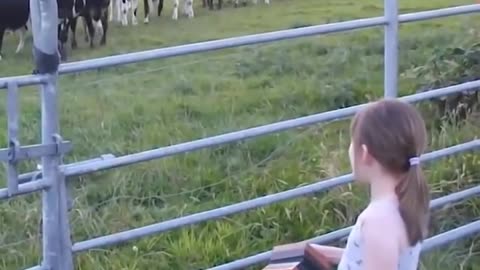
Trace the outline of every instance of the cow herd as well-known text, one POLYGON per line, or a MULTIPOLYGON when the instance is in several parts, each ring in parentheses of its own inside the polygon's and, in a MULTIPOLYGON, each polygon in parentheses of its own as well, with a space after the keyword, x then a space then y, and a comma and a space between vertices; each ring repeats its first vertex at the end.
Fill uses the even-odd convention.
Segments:
MULTIPOLYGON (((109 23, 115 19, 120 25, 127 26, 129 23, 133 25, 138 24, 137 17, 137 11, 139 4, 139 0, 57 0, 58 10, 58 45, 59 53, 64 61, 66 58, 66 45, 69 40, 72 49, 77 48, 76 32, 77 26, 77 22, 81 21, 85 31, 85 41, 89 43, 90 47, 94 47, 95 36, 101 35, 100 41, 100 45, 105 45, 107 41, 107 34, 109 23)), ((2 60, 2 49, 3 39, 6 32, 11 32, 17 34, 19 41, 16 52, 17 53, 23 49, 25 42, 25 34, 28 29, 30 15, 29 0, 0 0, 0 60, 2 60)), ((148 24, 152 14, 161 15, 163 8, 164 0, 143 0, 144 14, 143 23, 148 24)), ((183 12, 189 19, 194 17, 193 0, 173 0, 173 8, 172 19, 177 21, 179 14, 178 9, 180 5, 180 1, 183 1, 183 12)), ((203 7, 213 10, 215 6, 214 0, 202 0, 203 7)), ((216 8, 222 9, 223 0, 216 0, 216 8)), ((232 0, 236 8, 241 1, 246 4, 245 0, 232 0)), ((266 4, 270 4, 270 0, 264 0, 266 4)), ((251 0, 256 4, 258 0, 251 0)))

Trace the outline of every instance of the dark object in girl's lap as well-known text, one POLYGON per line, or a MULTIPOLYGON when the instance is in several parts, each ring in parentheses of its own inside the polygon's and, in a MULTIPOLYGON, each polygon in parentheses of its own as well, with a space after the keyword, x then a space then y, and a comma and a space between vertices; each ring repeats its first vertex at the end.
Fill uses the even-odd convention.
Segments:
POLYGON ((334 269, 326 257, 317 251, 310 245, 304 242, 300 242, 302 243, 297 243, 284 245, 275 247, 273 250, 270 262, 263 270, 329 270, 334 269))

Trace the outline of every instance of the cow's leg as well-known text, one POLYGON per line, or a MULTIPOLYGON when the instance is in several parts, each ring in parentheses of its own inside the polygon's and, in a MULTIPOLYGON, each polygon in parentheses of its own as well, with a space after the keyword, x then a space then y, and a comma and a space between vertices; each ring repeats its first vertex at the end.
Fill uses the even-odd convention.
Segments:
POLYGON ((93 40, 94 42, 95 31, 93 23, 93 20, 91 16, 87 15, 86 17, 85 15, 85 23, 87 27, 89 39, 90 44, 90 48, 92 48, 94 47, 93 40))
POLYGON ((172 18, 173 20, 177 20, 178 18, 178 10, 179 0, 173 0, 173 9, 172 18))
POLYGON ((265 4, 268 4, 266 5, 270 4, 270 0, 265 0, 265 4))
POLYGON ((109 20, 110 22, 113 21, 113 6, 115 1, 116 3, 116 0, 111 0, 109 4, 109 9, 108 7, 109 13, 109 20))
POLYGON ((3 39, 5 31, 5 28, 0 28, 0 62, 2 59, 2 51, 3 39))
POLYGON ((143 0, 144 6, 144 23, 147 24, 149 23, 150 9, 151 4, 152 4, 150 0, 143 0))
POLYGON ((70 28, 72 32, 72 40, 71 45, 72 49, 76 49, 77 47, 76 35, 76 31, 77 19, 80 17, 73 17, 75 18, 71 18, 70 23, 70 28))
POLYGON ((132 4, 131 9, 132 25, 136 25, 138 24, 137 17, 138 1, 139 0, 130 0, 132 1, 131 6, 132 4))
MULTIPOLYGON (((164 0, 158 0, 157 10, 157 14, 160 18, 164 5, 164 0)), ((177 5, 178 7, 178 4, 177 5)))
POLYGON ((66 61, 67 59, 66 53, 65 46, 68 40, 68 36, 69 34, 70 28, 69 24, 71 23, 67 17, 66 19, 62 19, 58 25, 58 47, 62 61, 66 61))
POLYGON ((127 26, 128 24, 128 17, 129 3, 127 1, 129 0, 120 0, 121 10, 121 23, 123 26, 127 26))
POLYGON ((184 8, 185 12, 188 17, 189 18, 193 18, 194 16, 193 4, 193 0, 184 0, 184 8))
POLYGON ((234 0, 234 7, 237 8, 239 4, 239 0, 234 0))
POLYGON ((67 59, 66 60, 65 44, 67 40, 65 37, 65 32, 68 36, 69 27, 63 22, 61 22, 58 26, 58 44, 57 46, 60 54, 60 58, 62 61, 66 61, 67 59))
POLYGON ((218 7, 219 11, 221 8, 222 10, 223 0, 218 0, 218 7))
POLYGON ((114 0, 115 4, 116 2, 117 18, 117 22, 121 23, 122 21, 122 9, 123 1, 125 0, 114 0))
POLYGON ((101 17, 101 21, 103 28, 102 39, 101 37, 100 45, 105 45, 106 43, 106 39, 108 27, 108 22, 106 14, 105 14, 101 17))
POLYGON ((63 44, 59 42, 58 43, 57 47, 60 55, 60 60, 64 62, 67 60, 67 55, 64 44, 63 44))
POLYGON ((19 42, 15 53, 18 54, 24 47, 25 39, 26 29, 23 27, 22 27, 16 31, 19 38, 19 42))
POLYGON ((187 0, 183 0, 183 15, 187 15, 188 14, 187 7, 187 0))
POLYGON ((93 22, 94 30, 95 35, 99 34, 103 35, 104 29, 103 21, 103 17, 101 17, 97 20, 93 19, 92 24, 93 22))
POLYGON ((90 42, 91 35, 90 34, 88 28, 87 22, 87 18, 83 17, 82 21, 83 29, 84 27, 84 32, 85 36, 84 37, 86 43, 90 42))

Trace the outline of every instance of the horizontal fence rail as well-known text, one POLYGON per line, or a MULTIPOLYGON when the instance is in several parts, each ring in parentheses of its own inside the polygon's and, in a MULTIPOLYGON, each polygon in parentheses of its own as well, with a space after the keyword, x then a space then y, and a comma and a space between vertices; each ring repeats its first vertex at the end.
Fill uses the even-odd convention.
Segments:
MULTIPOLYGON (((324 122, 344 119, 353 115, 360 109, 366 105, 364 104, 349 107, 298 118, 279 122, 225 134, 174 145, 146 151, 87 164, 79 166, 73 166, 64 170, 65 175, 69 176, 85 174, 127 165, 162 158, 192 151, 244 140, 260 136, 296 128, 307 126, 324 122)), ((412 103, 453 94, 467 90, 479 91, 480 85, 480 80, 447 87, 417 94, 405 96, 398 99, 412 103)))
MULTIPOLYGON (((86 164, 93 162, 114 158, 115 156, 112 154, 105 154, 100 156, 100 157, 82 161, 64 165, 59 166, 61 170, 64 170, 76 166, 78 166, 86 164)), ((42 173, 39 169, 38 171, 31 172, 19 175, 19 183, 24 183, 37 180, 41 178, 42 177, 42 173)))
POLYGON ((51 270, 46 267, 43 267, 38 265, 27 269, 24 270, 51 270))
MULTIPOLYGON (((39 178, 43 176, 40 170, 39 171, 31 172, 20 175, 18 178, 20 185, 18 185, 18 191, 14 194, 8 194, 8 188, 4 188, 0 189, 0 200, 4 200, 12 197, 26 194, 31 193, 45 189, 49 187, 49 183, 43 179, 39 178)), ((59 166, 61 170, 67 168, 84 164, 88 164, 90 162, 96 162, 94 161, 109 159, 115 156, 111 154, 106 154, 98 158, 83 161, 66 165, 59 166)))
POLYGON ((14 194, 12 195, 8 193, 8 188, 6 188, 0 189, 0 200, 8 199, 9 198, 15 196, 23 195, 31 193, 38 191, 43 190, 49 187, 49 183, 45 180, 42 179, 37 181, 33 182, 26 183, 21 185, 18 185, 18 191, 14 194))
MULTIPOLYGON (((7 105, 9 149, 0 149, 0 159, 9 164, 8 187, 0 190, 1 200, 42 190, 42 215, 43 253, 41 265, 35 266, 28 270, 73 270, 72 254, 95 248, 110 246, 210 220, 215 220, 230 215, 315 193, 328 191, 332 188, 352 182, 353 174, 347 174, 307 185, 226 206, 125 231, 90 239, 72 244, 68 214, 70 201, 66 178, 163 158, 198 150, 325 122, 337 121, 350 117, 367 104, 363 104, 264 125, 237 131, 117 157, 110 154, 84 161, 63 165, 62 156, 68 151, 58 132, 57 87, 57 75, 67 74, 152 60, 245 46, 381 26, 384 26, 384 96, 389 99, 398 97, 398 24, 470 13, 480 12, 480 5, 467 5, 398 15, 398 0, 384 0, 384 16, 353 20, 209 41, 118 55, 57 65, 57 70, 49 70, 54 59, 47 65, 39 60, 38 56, 51 57, 57 42, 55 30, 51 21, 57 15, 55 0, 30 0, 32 24, 38 22, 33 26, 36 69, 40 74, 0 78, 0 89, 9 88, 7 105), (17 139, 18 105, 17 87, 40 84, 42 121, 42 145, 22 146, 17 139), (18 175, 16 164, 19 158, 32 158, 34 152, 43 158, 38 171, 18 175), (51 30, 40 34, 37 26, 43 23, 51 30), (51 13, 55 16, 39 16, 51 13)), ((480 91, 480 79, 398 98, 403 101, 412 103, 433 99, 466 91, 480 91)), ((468 224, 432 237, 424 241, 423 252, 480 232, 480 220, 468 224)), ((471 141, 427 153, 421 156, 423 163, 463 152, 480 150, 480 139, 476 138, 471 141)), ((432 200, 429 208, 445 207, 480 194, 480 186, 476 186, 432 200)), ((225 270, 242 269, 268 260, 272 252, 268 251, 209 269, 211 270, 225 270)), ((313 243, 327 243, 344 238, 348 235, 352 227, 347 227, 307 240, 313 243)))
MULTIPOLYGON (((144 51, 75 62, 60 65, 59 74, 64 74, 88 71, 94 69, 103 68, 165 58, 217 50, 271 42, 289 39, 339 32, 385 25, 387 22, 384 17, 375 17, 373 18, 361 19, 307 27, 265 33, 217 40, 144 51)), ((410 13, 399 15, 398 20, 400 23, 404 23, 427 20, 476 12, 480 12, 480 4, 462 6, 410 13)), ((0 88, 6 88, 9 81, 13 81, 17 82, 19 86, 33 85, 47 82, 46 79, 40 75, 28 75, 24 76, 0 78, 0 88)))
MULTIPOLYGON (((364 104, 341 109, 335 110, 289 120, 225 134, 180 144, 169 146, 125 156, 116 157, 110 154, 102 156, 103 157, 82 162, 61 166, 64 176, 72 176, 90 173, 136 163, 143 162, 210 147, 243 140, 286 130, 315 124, 330 121, 340 120, 351 116, 365 105, 364 104)), ((460 84, 417 94, 409 95, 398 99, 408 102, 417 102, 468 90, 478 91, 480 87, 480 80, 460 84)), ((19 182, 24 184, 19 184, 19 191, 14 196, 21 195, 41 190, 48 187, 48 183, 43 181, 32 183, 24 183, 34 178, 42 177, 36 172, 31 172, 19 176, 19 182)), ((0 200, 9 198, 8 189, 0 189, 0 200)))
MULTIPOLYGON (((324 122, 344 119, 351 116, 364 106, 364 104, 341 109, 335 110, 270 124, 211 137, 198 140, 141 152, 129 155, 116 157, 110 155, 106 158, 93 159, 88 162, 83 162, 66 166, 61 166, 64 176, 74 176, 91 173, 114 168, 171 156, 178 154, 185 153, 210 147, 245 140, 251 138, 324 122)), ((468 90, 479 91, 480 87, 480 80, 478 80, 416 94, 401 97, 398 99, 412 103, 457 93, 468 90)), ((19 185, 20 190, 19 195, 34 192, 45 188, 29 183, 19 185)), ((0 189, 0 200, 9 198, 7 189, 0 189)), ((30 176, 34 176, 34 172, 20 175, 21 182, 25 182, 30 176)))
POLYGON ((1 89, 5 89, 8 87, 8 83, 10 82, 14 82, 19 86, 27 86, 38 85, 46 83, 48 79, 48 77, 44 75, 24 75, 22 76, 17 76, 0 78, 0 91, 1 89))
MULTIPOLYGON (((230 48, 278 41, 338 32, 343 32, 352 30, 384 25, 388 21, 383 17, 375 17, 373 18, 361 19, 307 27, 272 32, 217 40, 165 48, 114 56, 105 57, 92 60, 87 60, 61 65, 60 69, 60 73, 73 73, 88 70, 108 67, 164 58, 211 51, 230 48)), ((399 16, 399 22, 412 22, 476 12, 480 12, 480 5, 470 5, 466 6, 448 8, 405 14, 399 16)))
MULTIPOLYGON (((311 194, 328 190, 334 187, 346 184, 353 181, 353 174, 348 174, 327 180, 282 192, 265 196, 223 207, 178 218, 130 230, 96 238, 77 243, 73 245, 73 251, 76 252, 84 251, 89 249, 114 245, 147 236, 210 220, 218 219, 230 215, 247 211, 253 209, 311 194)), ((439 150, 421 156, 421 161, 427 162, 461 152, 480 148, 480 139, 466 143, 439 150)))
POLYGON ((423 252, 432 250, 433 249, 467 237, 480 232, 480 221, 475 221, 463 226, 458 227, 449 231, 432 237, 425 241, 422 246, 422 250, 423 252))
MULTIPOLYGON (((243 269, 258 264, 268 262, 272 253, 270 250, 265 252, 215 267, 210 268, 209 270, 232 270, 243 269)), ((431 210, 448 206, 453 203, 477 196, 480 194, 480 188, 479 186, 454 193, 432 200, 430 204, 431 210)), ((308 243, 325 244, 340 240, 347 237, 353 227, 352 226, 341 229, 307 240, 308 243)), ((446 244, 444 237, 450 240, 452 235, 458 237, 459 235, 452 230, 448 232, 440 234, 441 238, 432 238, 428 240, 423 244, 423 248, 429 250, 437 245, 446 244), (438 239, 433 242, 428 242, 433 239, 438 239)), ((474 227, 476 232, 480 232, 477 222, 474 227)), ((467 235, 463 236, 466 232, 462 230, 462 236, 466 237, 467 235)), ((467 228, 471 229, 471 225, 467 228)))
MULTIPOLYGON (((422 246, 422 252, 428 252, 434 249, 458 240, 460 240, 476 233, 480 233, 480 221, 476 221, 468 224, 431 237, 431 238, 426 239, 422 246)), ((267 251, 253 256, 219 266, 210 268, 207 270, 234 270, 243 269, 258 264, 267 262, 271 256, 271 251, 267 251)), ((307 241, 308 243, 325 244, 346 237, 351 230, 351 226, 347 228, 341 229, 332 233, 323 235, 328 237, 318 237, 307 241)), ((34 266, 25 270, 48 270, 39 266, 34 266)), ((476 190, 475 194, 480 193, 480 190, 476 190)), ((438 199, 441 199, 448 197, 446 196, 438 199)), ((432 200, 432 205, 436 201, 432 200)))

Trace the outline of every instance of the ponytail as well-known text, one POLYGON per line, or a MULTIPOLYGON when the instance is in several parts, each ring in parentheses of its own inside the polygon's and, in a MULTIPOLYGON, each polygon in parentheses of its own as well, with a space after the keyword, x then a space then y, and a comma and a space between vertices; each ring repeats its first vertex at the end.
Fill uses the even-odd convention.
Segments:
POLYGON ((408 238, 410 246, 413 246, 425 239, 427 235, 429 218, 429 201, 430 203, 429 189, 424 177, 421 167, 418 163, 412 163, 410 159, 411 166, 410 164, 408 170, 404 176, 406 178, 399 182, 395 190, 399 200, 399 212, 405 224, 408 238))

